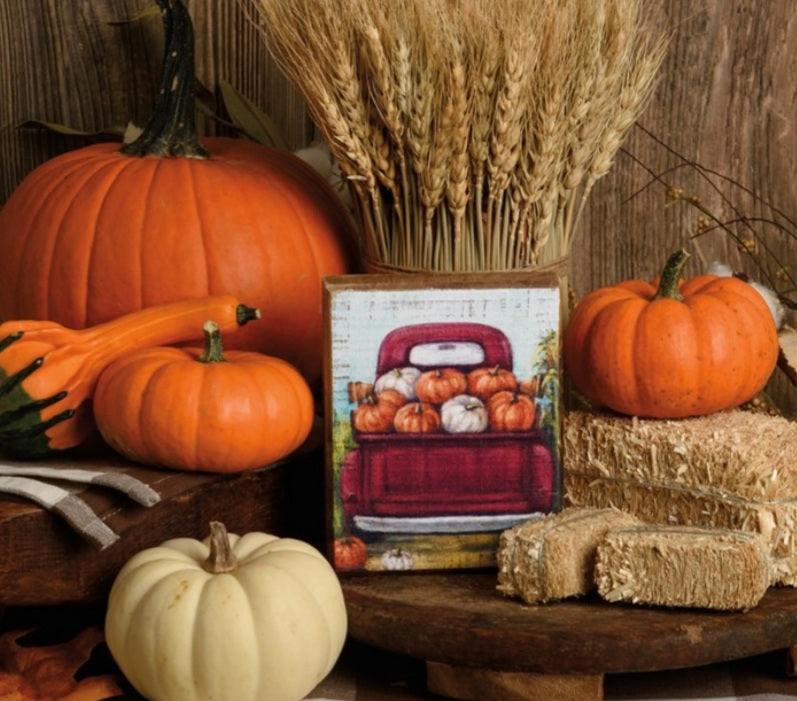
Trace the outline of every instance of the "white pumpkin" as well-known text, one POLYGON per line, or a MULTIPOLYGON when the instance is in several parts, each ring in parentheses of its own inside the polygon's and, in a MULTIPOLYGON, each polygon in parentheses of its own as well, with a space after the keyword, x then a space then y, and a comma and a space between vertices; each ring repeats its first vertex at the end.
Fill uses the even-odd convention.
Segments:
POLYGON ((479 433, 487 430, 489 421, 487 409, 483 401, 474 396, 462 394, 450 399, 443 404, 440 409, 442 428, 449 433, 479 433))
POLYGON ((408 401, 414 401, 417 397, 415 390, 415 383, 422 373, 418 368, 411 366, 395 368, 379 376, 374 385, 374 391, 377 393, 387 389, 392 389, 399 392, 408 401))
POLYGON ((384 569, 393 571, 408 570, 413 569, 415 560, 413 553, 405 549, 399 547, 395 547, 388 550, 383 553, 380 559, 384 569))
POLYGON ((118 573, 110 593, 105 625, 106 642, 121 671, 138 692, 151 701, 300 701, 334 668, 346 638, 347 620, 342 590, 334 570, 319 551, 302 541, 254 532, 239 536, 227 533, 223 525, 214 521, 209 538, 203 541, 186 538, 173 539, 135 554, 118 573))

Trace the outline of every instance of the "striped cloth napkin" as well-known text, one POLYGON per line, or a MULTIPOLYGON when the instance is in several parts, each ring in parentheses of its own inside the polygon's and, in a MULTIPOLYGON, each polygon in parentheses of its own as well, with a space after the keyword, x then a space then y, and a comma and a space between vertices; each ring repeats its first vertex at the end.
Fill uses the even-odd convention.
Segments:
POLYGON ((0 492, 24 497, 59 515, 85 539, 100 549, 106 549, 120 538, 92 509, 75 491, 75 486, 86 488, 93 486, 113 489, 121 492, 134 501, 149 508, 160 501, 160 495, 148 485, 130 475, 116 471, 92 470, 58 467, 47 464, 14 462, 0 462, 0 492))

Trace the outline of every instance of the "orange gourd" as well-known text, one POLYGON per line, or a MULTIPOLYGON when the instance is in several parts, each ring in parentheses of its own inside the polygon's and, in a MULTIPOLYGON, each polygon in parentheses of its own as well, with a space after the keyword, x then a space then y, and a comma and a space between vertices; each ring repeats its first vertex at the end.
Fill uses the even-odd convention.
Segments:
POLYGON ((232 331, 259 315, 258 311, 244 306, 233 296, 223 295, 193 299, 151 307, 87 329, 73 330, 51 321, 14 320, 0 324, 0 453, 25 459, 36 458, 81 445, 94 430, 90 402, 100 373, 113 360, 136 349, 156 344, 178 343, 197 339, 202 322, 211 315, 227 331, 232 331))
POLYGON ((416 395, 419 400, 433 404, 442 404, 457 395, 464 393, 467 387, 465 374, 454 368, 438 368, 423 372, 416 381, 415 386, 416 395))
POLYGON ((287 456, 302 444, 311 430, 314 412, 313 398, 309 386, 298 371, 284 360, 249 351, 233 350, 223 353, 219 328, 212 320, 204 324, 205 344, 203 349, 156 347, 130 353, 107 366, 98 380, 94 398, 94 415, 100 433, 112 448, 132 461, 176 469, 217 473, 233 473, 261 467, 287 456))
POLYGON ((352 270, 352 220, 324 178, 294 154, 241 139, 210 137, 199 143, 194 116, 193 27, 181 1, 157 0, 163 11, 166 42, 162 90, 151 120, 137 141, 122 148, 112 143, 97 144, 65 153, 42 164, 22 181, 0 212, 0 319, 49 319, 74 329, 91 326, 151 305, 211 294, 233 294, 262 309, 264 323, 243 329, 229 344, 231 348, 254 350, 285 358, 300 369, 311 382, 322 376, 322 277, 352 270))
POLYGON ((738 278, 701 275, 684 282, 679 279, 688 254, 682 249, 670 257, 657 285, 634 279, 596 290, 584 297, 572 312, 566 329, 564 349, 565 366, 574 387, 591 402, 627 415, 665 419, 703 415, 740 405, 752 398, 764 387, 778 360, 778 338, 774 319, 763 297, 750 285, 738 278))
POLYGON ((503 390, 491 396, 487 405, 491 429, 497 432, 527 431, 532 428, 536 415, 536 408, 533 399, 516 391, 503 390))

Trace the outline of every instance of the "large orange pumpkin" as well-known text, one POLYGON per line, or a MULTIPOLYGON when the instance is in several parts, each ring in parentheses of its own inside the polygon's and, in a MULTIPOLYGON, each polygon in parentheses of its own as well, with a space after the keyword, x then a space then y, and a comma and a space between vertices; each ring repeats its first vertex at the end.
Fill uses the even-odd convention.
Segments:
POLYGON ((679 279, 688 254, 682 249, 671 256, 658 284, 632 280, 596 290, 584 297, 574 309, 567 326, 564 346, 565 366, 574 387, 592 402, 627 415, 656 418, 677 418, 702 415, 737 406, 751 399, 764 387, 776 364, 778 355, 778 338, 774 319, 762 296, 750 285, 736 278, 700 275, 685 282, 679 279))
POLYGON ((350 271, 351 218, 324 179, 295 155, 241 139, 208 138, 198 143, 194 117, 193 32, 188 14, 180 1, 160 0, 166 32, 164 85, 152 119, 139 139, 122 150, 115 144, 97 144, 58 156, 30 173, 8 199, 0 214, 0 318, 51 319, 71 328, 91 326, 150 305, 212 294, 232 294, 261 309, 263 322, 245 329, 229 346, 259 351, 287 359, 312 381, 321 377, 322 276, 350 271))

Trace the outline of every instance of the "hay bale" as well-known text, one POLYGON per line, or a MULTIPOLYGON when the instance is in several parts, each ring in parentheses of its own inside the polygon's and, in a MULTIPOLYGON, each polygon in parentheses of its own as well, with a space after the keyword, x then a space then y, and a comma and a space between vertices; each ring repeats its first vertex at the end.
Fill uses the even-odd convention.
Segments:
POLYGON ((647 526, 611 530, 597 548, 595 575, 598 592, 607 601, 675 607, 695 607, 722 610, 745 611, 757 606, 769 586, 771 576, 767 548, 759 536, 749 533, 719 529, 676 526, 647 526))
POLYGON ((566 416, 564 433, 563 486, 567 506, 625 509, 647 523, 692 525, 736 530, 760 534, 768 546, 772 562, 773 583, 797 586, 797 542, 794 535, 797 522, 797 424, 784 418, 737 410, 684 420, 641 420, 593 412, 575 411, 566 416))
POLYGON ((519 524, 503 532, 500 537, 497 557, 498 565, 498 590, 508 596, 520 598, 529 603, 541 603, 585 594, 595 589, 594 574, 596 547, 608 530, 614 527, 627 526, 637 522, 633 516, 614 509, 568 509, 561 512, 519 524))

